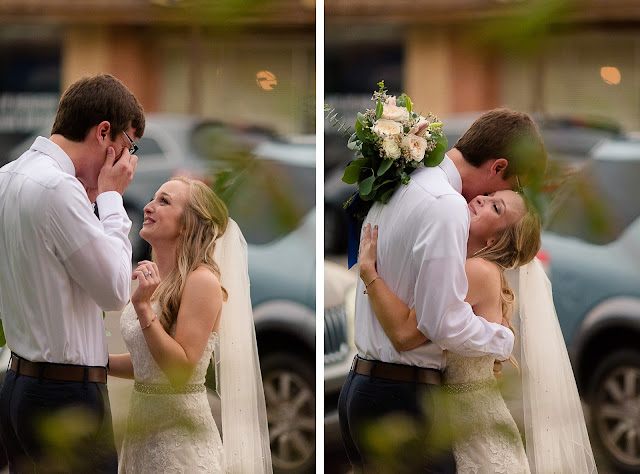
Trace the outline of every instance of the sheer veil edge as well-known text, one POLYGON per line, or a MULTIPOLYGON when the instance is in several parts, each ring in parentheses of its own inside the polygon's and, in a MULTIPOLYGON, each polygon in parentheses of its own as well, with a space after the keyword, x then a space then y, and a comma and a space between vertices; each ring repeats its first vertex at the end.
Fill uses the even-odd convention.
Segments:
POLYGON ((526 451, 532 473, 596 473, 597 469, 588 435, 582 407, 570 361, 553 302, 551 284, 539 260, 535 259, 519 269, 519 311, 514 314, 515 326, 520 325, 520 349, 519 362, 521 367, 526 451))
POLYGON ((261 375, 250 295, 247 244, 237 224, 230 218, 227 229, 216 245, 215 258, 221 272, 221 283, 228 293, 228 299, 223 304, 220 326, 219 349, 216 354, 216 359, 219 393, 221 397, 222 431, 225 472, 233 474, 253 474, 272 473, 272 466, 265 400, 261 375))

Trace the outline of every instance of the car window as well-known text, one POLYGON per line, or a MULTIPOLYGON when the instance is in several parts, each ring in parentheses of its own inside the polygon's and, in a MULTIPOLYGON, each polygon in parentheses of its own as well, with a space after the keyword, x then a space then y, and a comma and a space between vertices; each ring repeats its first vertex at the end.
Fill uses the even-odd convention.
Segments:
POLYGON ((548 209, 545 225, 546 229, 562 235, 576 237, 595 244, 606 244, 616 239, 640 214, 640 188, 637 183, 640 178, 640 160, 591 159, 587 162, 583 168, 558 189, 548 209))
POLYGON ((136 156, 141 157, 145 157, 147 160, 149 156, 154 155, 158 158, 164 158, 163 150, 162 149, 158 142, 154 139, 142 136, 144 137, 136 141, 139 147, 137 153, 136 151, 136 156))
POLYGON ((266 159, 251 159, 240 170, 237 166, 228 170, 226 186, 224 190, 216 190, 228 206, 230 215, 240 225, 247 242, 255 244, 263 244, 273 241, 298 227, 302 219, 315 204, 315 167, 294 165, 266 159))

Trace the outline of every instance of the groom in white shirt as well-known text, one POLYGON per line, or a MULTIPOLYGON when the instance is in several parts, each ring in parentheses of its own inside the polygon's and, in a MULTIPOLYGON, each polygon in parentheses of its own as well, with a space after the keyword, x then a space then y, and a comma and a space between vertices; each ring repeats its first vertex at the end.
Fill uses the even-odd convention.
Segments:
MULTIPOLYGON (((381 327, 365 292, 365 284, 359 279, 356 299, 355 338, 358 354, 341 391, 339 402, 340 426, 346 450, 355 472, 378 472, 372 460, 378 455, 367 440, 367 425, 372 421, 393 413, 407 414, 428 428, 439 415, 439 407, 432 405, 440 383, 440 372, 446 365, 443 349, 468 356, 492 356, 503 361, 510 356, 514 341, 513 333, 505 327, 475 316, 469 304, 464 301, 468 286, 465 273, 465 263, 469 224, 467 201, 478 195, 513 188, 542 174, 546 164, 546 154, 537 127, 528 115, 507 109, 494 109, 479 118, 448 153, 438 167, 415 170, 408 186, 400 186, 387 205, 375 203, 364 222, 379 226, 381 230, 377 246, 377 271, 390 290, 410 307, 415 306, 418 326, 396 333, 391 341, 381 327), (423 341, 425 336, 431 341, 417 346, 412 341, 423 341)), ((420 453, 406 453, 409 472, 455 472, 456 468, 450 446, 441 451, 425 444, 420 453)), ((376 434, 387 445, 395 441, 378 430, 376 434)))
POLYGON ((7 343, 12 352, 10 367, 0 390, 0 434, 8 457, 10 472, 70 472, 117 473, 117 460, 107 388, 108 353, 102 311, 121 310, 130 298, 132 250, 128 237, 131 223, 123 207, 122 195, 132 179, 137 163, 135 139, 144 135, 145 120, 142 108, 131 92, 114 76, 100 75, 81 79, 70 86, 61 98, 50 138, 38 137, 29 150, 16 160, 0 168, 0 312, 7 343), (92 202, 97 205, 99 220, 93 212, 92 202))

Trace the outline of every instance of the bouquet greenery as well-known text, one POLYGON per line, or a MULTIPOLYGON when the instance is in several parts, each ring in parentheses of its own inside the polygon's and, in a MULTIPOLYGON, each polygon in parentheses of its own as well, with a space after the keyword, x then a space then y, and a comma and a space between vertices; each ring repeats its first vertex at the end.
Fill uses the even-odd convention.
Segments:
POLYGON ((372 101, 376 103, 376 108, 358 114, 354 132, 347 143, 348 148, 356 152, 356 158, 346 167, 342 180, 349 184, 358 184, 358 191, 345 203, 345 207, 353 216, 362 221, 375 201, 386 204, 400 184, 409 184, 410 174, 419 167, 433 167, 439 165, 444 157, 448 142, 442 130, 442 124, 431 112, 424 116, 414 112, 412 100, 404 93, 398 97, 388 95, 383 81, 378 83, 379 90, 373 93, 372 101))

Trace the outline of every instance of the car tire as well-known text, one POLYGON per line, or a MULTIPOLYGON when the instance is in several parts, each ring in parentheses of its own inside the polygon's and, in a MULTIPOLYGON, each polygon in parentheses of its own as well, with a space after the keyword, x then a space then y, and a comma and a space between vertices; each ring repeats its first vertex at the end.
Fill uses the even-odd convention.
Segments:
POLYGON ((587 395, 591 410, 591 422, 593 437, 596 443, 596 448, 605 454, 612 467, 621 472, 640 472, 640 466, 640 412, 640 352, 630 349, 624 349, 609 354, 597 365, 588 387, 587 395))
POLYGON ((315 460, 315 372, 312 364, 301 359, 299 355, 284 353, 272 353, 261 356, 261 365, 271 442, 271 450, 274 473, 285 474, 313 472, 315 460))

